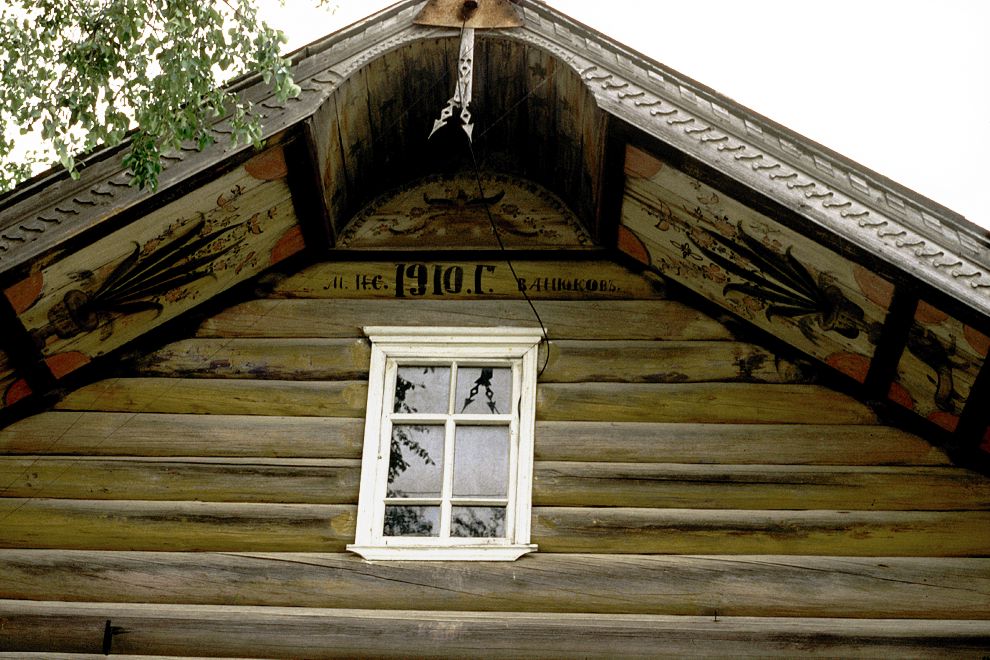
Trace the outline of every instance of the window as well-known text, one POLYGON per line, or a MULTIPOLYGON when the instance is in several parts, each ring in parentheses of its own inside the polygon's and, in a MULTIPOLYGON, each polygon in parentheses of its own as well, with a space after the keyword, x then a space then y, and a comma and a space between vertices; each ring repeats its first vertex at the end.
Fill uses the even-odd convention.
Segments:
POLYGON ((482 560, 512 560, 537 548, 529 543, 537 353, 541 331, 517 328, 466 329, 448 328, 373 327, 364 329, 372 343, 368 398, 356 538, 348 548, 367 559, 482 560))

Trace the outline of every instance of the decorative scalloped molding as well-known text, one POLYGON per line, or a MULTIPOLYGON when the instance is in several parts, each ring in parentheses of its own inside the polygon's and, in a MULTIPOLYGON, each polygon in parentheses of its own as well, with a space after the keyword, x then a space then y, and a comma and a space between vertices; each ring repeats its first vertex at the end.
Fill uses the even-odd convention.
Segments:
POLYGON ((603 109, 682 150, 724 174, 759 191, 822 226, 987 314, 990 310, 990 242, 963 224, 961 216, 953 217, 880 184, 847 163, 821 151, 798 136, 786 132, 729 101, 707 91, 574 24, 559 21, 548 9, 530 4, 525 11, 527 31, 503 31, 501 36, 526 42, 555 53, 579 73, 603 109))
MULTIPOLYGON (((526 28, 495 31, 502 38, 515 39, 547 50, 574 68, 588 86, 602 108, 791 209, 810 220, 985 313, 990 313, 990 241, 965 225, 965 221, 882 184, 844 160, 832 156, 724 98, 710 92, 537 4, 524 8, 526 28)), ((259 101, 260 112, 268 119, 265 136, 285 128, 286 106, 300 104, 315 110, 341 82, 375 58, 415 40, 447 34, 456 34, 456 30, 427 28, 410 24, 423 2, 410 1, 377 21, 375 16, 348 30, 344 36, 330 40, 302 62, 318 57, 326 62, 302 79, 302 96, 285 104, 273 103, 270 97, 259 101)), ((26 245, 47 234, 60 234, 77 216, 98 216, 102 208, 134 203, 151 195, 128 188, 126 174, 119 172, 106 179, 68 188, 62 200, 17 218, 17 205, 6 210, 14 220, 0 232, 0 270, 16 248, 19 263, 26 245)), ((216 162, 232 154, 231 145, 219 143, 193 160, 216 162)), ((186 153, 169 155, 176 165, 185 159, 186 153)))

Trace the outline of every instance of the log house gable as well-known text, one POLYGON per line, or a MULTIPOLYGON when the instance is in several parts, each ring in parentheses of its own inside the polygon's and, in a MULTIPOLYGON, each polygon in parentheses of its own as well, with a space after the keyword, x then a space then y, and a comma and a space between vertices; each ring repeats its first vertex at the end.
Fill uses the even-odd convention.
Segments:
MULTIPOLYGON (((575 243, 632 259, 694 299, 724 310, 766 337, 828 368, 861 399, 883 403, 892 414, 949 446, 974 450, 990 438, 990 409, 980 404, 990 389, 986 358, 990 343, 990 240, 987 233, 947 210, 573 21, 556 10, 534 2, 519 8, 523 27, 478 31, 474 61, 474 146, 488 176, 531 182, 564 205, 575 243)), ((359 238, 353 219, 391 190, 411 190, 431 176, 448 177, 471 171, 455 130, 426 140, 436 114, 451 94, 459 30, 413 23, 425 3, 406 0, 299 51, 293 57, 302 94, 281 105, 254 77, 235 85, 265 114, 266 149, 259 153, 221 141, 201 152, 187 149, 168 156, 158 193, 129 188, 118 150, 90 155, 77 182, 56 171, 28 182, 1 201, 0 231, 0 390, 6 411, 60 390, 78 370, 295 254, 321 258, 359 238)), ((447 203, 470 205, 454 194, 447 203)))

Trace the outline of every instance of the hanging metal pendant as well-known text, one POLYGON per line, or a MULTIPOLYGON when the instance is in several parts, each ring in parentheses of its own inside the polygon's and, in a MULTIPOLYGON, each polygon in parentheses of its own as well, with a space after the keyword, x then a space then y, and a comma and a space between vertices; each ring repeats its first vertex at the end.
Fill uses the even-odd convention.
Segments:
POLYGON ((522 27, 523 21, 510 0, 429 0, 414 22, 418 24, 443 27, 470 28, 503 28, 522 27))
POLYGON ((460 108, 459 116, 462 123, 462 127, 468 137, 469 141, 472 140, 473 128, 469 106, 471 102, 473 90, 473 60, 475 40, 474 39, 474 28, 463 28, 461 37, 456 88, 453 96, 442 110, 439 119, 435 120, 430 137, 453 117, 456 107, 460 108))

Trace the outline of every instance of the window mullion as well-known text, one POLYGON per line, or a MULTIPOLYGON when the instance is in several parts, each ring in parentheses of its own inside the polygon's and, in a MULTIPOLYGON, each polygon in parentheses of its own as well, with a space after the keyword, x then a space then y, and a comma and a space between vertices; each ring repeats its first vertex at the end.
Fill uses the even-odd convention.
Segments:
POLYGON ((457 380, 457 368, 459 364, 455 361, 451 363, 448 405, 447 411, 448 415, 445 426, 440 519, 440 528, 439 537, 443 539, 450 538, 452 508, 451 502, 453 483, 453 471, 455 444, 455 436, 456 426, 452 416, 455 404, 455 387, 457 380))

